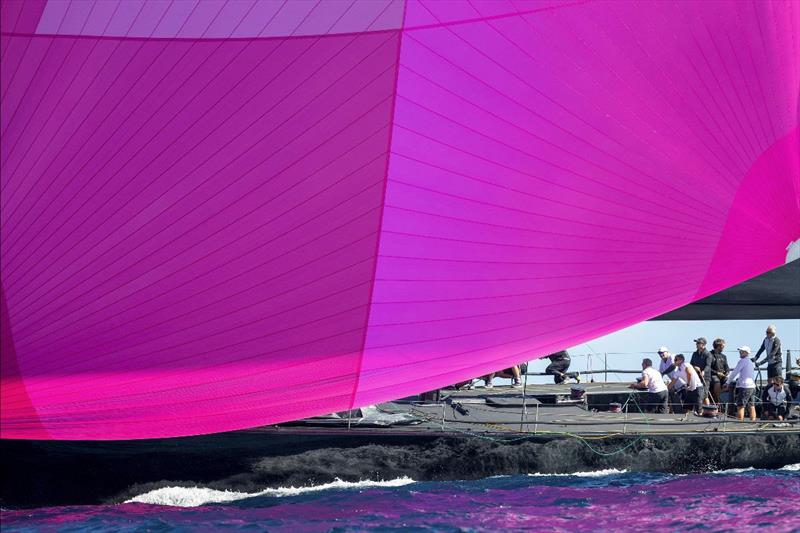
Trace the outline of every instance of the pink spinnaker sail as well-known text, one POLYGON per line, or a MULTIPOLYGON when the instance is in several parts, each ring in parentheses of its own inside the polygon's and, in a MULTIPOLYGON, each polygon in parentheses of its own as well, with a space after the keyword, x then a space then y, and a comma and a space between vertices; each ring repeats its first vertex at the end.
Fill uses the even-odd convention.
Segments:
POLYGON ((2 0, 2 438, 40 439, 134 439, 201 434, 270 424, 387 400, 455 382, 580 343, 671 310, 784 264, 787 245, 800 237, 800 4, 790 1, 672 2, 353 0, 323 2, 2 0))

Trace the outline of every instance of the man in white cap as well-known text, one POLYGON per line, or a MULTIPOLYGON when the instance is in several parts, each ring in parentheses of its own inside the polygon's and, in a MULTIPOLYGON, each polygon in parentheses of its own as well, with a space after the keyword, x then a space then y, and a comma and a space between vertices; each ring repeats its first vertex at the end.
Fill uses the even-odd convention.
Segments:
POLYGON ((756 422, 755 395, 756 386, 754 381, 755 367, 754 362, 749 358, 751 351, 750 347, 746 346, 742 346, 738 349, 740 358, 736 366, 733 371, 729 376, 728 383, 736 382, 735 392, 737 409, 737 416, 738 420, 743 421, 746 407, 747 408, 749 417, 752 422, 756 422))
POLYGON ((675 369, 674 360, 671 354, 666 346, 661 346, 657 352, 661 360, 659 367, 659 371, 662 375, 662 376, 671 374, 675 369))
POLYGON ((766 362, 768 378, 772 381, 772 378, 783 375, 783 368, 781 348, 781 344, 780 340, 776 335, 776 327, 773 325, 769 325, 766 330, 766 336, 762 342, 761 346, 754 357, 754 361, 756 365, 766 362), (765 359, 762 362, 757 360, 762 353, 766 353, 765 359))

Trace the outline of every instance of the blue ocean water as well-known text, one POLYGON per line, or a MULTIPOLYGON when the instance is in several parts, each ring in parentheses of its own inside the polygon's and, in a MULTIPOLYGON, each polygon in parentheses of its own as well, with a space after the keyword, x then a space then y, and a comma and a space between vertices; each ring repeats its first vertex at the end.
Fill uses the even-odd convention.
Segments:
POLYGON ((734 531, 765 528, 769 531, 800 531, 800 465, 792 465, 779 470, 734 470, 698 475, 673 475, 657 473, 631 473, 611 470, 567 475, 535 475, 502 476, 470 481, 418 482, 405 478, 380 482, 335 482, 315 487, 270 489, 254 494, 218 491, 202 487, 187 488, 165 487, 134 497, 130 502, 116 505, 83 506, 2 511, 3 531, 217 531, 223 529, 285 531, 384 531, 622 531, 647 529, 734 531))

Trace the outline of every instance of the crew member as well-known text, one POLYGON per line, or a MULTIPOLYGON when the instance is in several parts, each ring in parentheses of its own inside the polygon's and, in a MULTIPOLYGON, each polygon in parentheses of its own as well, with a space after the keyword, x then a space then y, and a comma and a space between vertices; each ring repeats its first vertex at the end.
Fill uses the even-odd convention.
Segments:
POLYGON ((795 418, 800 417, 800 371, 795 371, 793 372, 789 372, 789 381, 788 386, 790 394, 793 399, 792 404, 792 409, 796 414, 791 416, 795 418))
POLYGON ((554 376, 554 383, 559 384, 570 378, 576 379, 576 381, 580 382, 578 373, 566 373, 571 363, 571 359, 566 349, 546 356, 551 362, 545 369, 546 374, 554 376))
POLYGON ((636 383, 629 384, 629 388, 636 389, 647 390, 645 408, 646 412, 667 413, 667 400, 668 398, 667 387, 662 378, 662 375, 653 368, 651 359, 645 358, 642 362, 642 373, 641 380, 636 383))
MULTIPOLYGON (((696 350, 691 357, 690 364, 698 373, 705 389, 703 394, 708 395, 708 386, 710 382, 711 374, 711 369, 713 357, 710 352, 706 349, 707 341, 705 337, 700 337, 694 340, 696 346, 696 350)), ((707 397, 700 399, 704 403, 708 403, 707 397)))
POLYGON ((671 374, 675 369, 674 360, 667 347, 663 346, 657 352, 660 358, 659 372, 663 376, 671 374))
POLYGON ((776 335, 776 327, 773 325, 769 325, 766 330, 766 335, 753 360, 757 366, 766 361, 767 365, 767 373, 770 380, 777 376, 782 376, 783 372, 782 363, 781 345, 780 340, 776 335), (764 361, 757 361, 762 352, 766 354, 764 361))
POLYGON ((784 420, 787 414, 788 403, 791 398, 789 389, 784 385, 784 380, 780 375, 773 378, 772 386, 767 389, 767 400, 764 406, 767 419, 776 419, 780 421, 784 420))
POLYGON ((705 396, 703 383, 699 373, 691 364, 686 364, 683 354, 679 354, 675 355, 676 372, 685 373, 686 377, 686 394, 685 405, 691 406, 695 414, 702 415, 702 407, 705 396))
POLYGON ((800 370, 796 371, 792 371, 788 373, 788 385, 792 398, 796 398, 800 400, 800 370))
POLYGON ((486 383, 486 388, 492 389, 493 387, 492 381, 494 377, 512 379, 512 387, 517 388, 522 387, 521 380, 520 365, 515 365, 513 366, 487 375, 484 379, 486 383))
POLYGON ((755 369, 753 361, 749 359, 751 349, 747 346, 743 346, 738 349, 740 358, 735 368, 728 378, 729 383, 736 383, 736 391, 737 417, 740 422, 744 420, 745 409, 747 409, 751 421, 756 421, 756 412, 754 403, 755 399, 755 384, 754 377, 755 369))
POLYGON ((717 404, 721 403, 720 399, 722 388, 730 371, 727 359, 723 352, 726 344, 724 339, 718 338, 713 341, 712 361, 710 369, 710 392, 713 401, 717 404))
MULTIPOLYGON (((670 380, 668 384, 669 397, 672 413, 683 414, 685 411, 684 406, 686 398, 686 388, 688 381, 688 377, 685 363, 681 365, 673 364, 674 370, 669 374, 670 380)), ((676 361, 680 355, 680 360, 684 362, 684 354, 679 354, 674 357, 676 361)))

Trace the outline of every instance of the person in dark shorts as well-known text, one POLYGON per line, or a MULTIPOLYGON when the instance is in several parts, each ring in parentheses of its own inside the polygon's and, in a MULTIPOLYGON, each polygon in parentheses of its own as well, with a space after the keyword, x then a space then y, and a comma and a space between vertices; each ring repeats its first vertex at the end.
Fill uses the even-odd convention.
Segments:
POLYGON ((682 353, 675 356, 676 374, 686 381, 685 392, 684 409, 690 406, 697 415, 701 414, 703 402, 705 395, 703 383, 699 373, 691 364, 687 364, 682 353), (685 378, 681 377, 685 375, 685 378))
POLYGON ((669 358, 673 361, 667 368, 671 369, 669 376, 670 380, 668 384, 668 389, 670 408, 672 413, 679 414, 685 413, 684 405, 686 400, 686 387, 689 379, 686 371, 685 356, 682 354, 678 354, 682 363, 681 368, 675 363, 677 356, 669 358))
MULTIPOLYGON (((492 373, 484 377, 486 384, 486 388, 493 388, 492 379, 496 377, 512 379, 512 387, 517 388, 522 387, 520 365, 516 365, 497 372, 492 373)), ((527 372, 527 364, 524 365, 527 372)))
POLYGON ((783 375, 783 366, 781 348, 781 341, 776 335, 776 328, 773 324, 766 328, 766 336, 763 341, 753 360, 757 366, 765 362, 767 363, 767 374, 770 381, 775 377, 783 375), (761 361, 757 360, 762 353, 765 353, 765 359, 761 361))
POLYGON ((782 421, 786 418, 788 409, 788 404, 791 398, 791 393, 784 384, 784 379, 780 376, 776 376, 773 380, 772 386, 768 387, 766 401, 764 405, 765 414, 767 419, 775 419, 782 421))
POLYGON ((713 341, 712 360, 710 370, 710 377, 709 388, 712 399, 716 404, 720 404, 720 399, 722 388, 730 371, 727 359, 724 353, 725 343, 724 339, 718 338, 713 341))
POLYGON ((705 337, 700 337, 694 340, 696 347, 696 351, 692 353, 690 364, 697 372, 703 384, 704 390, 704 394, 703 403, 708 403, 709 386, 711 379, 711 368, 713 360, 712 354, 706 349, 707 341, 705 337))
POLYGON ((566 349, 546 356, 551 362, 545 369, 546 374, 554 376, 554 383, 561 384, 569 378, 575 379, 579 382, 578 372, 568 373, 567 371, 571 363, 571 359, 566 349))
POLYGON ((641 378, 638 382, 630 384, 628 387, 634 389, 647 390, 645 397, 645 412, 653 412, 662 414, 667 412, 668 400, 668 395, 667 386, 664 382, 661 373, 652 368, 652 360, 646 357, 642 362, 642 373, 641 378))
POLYGON ((748 346, 743 346, 738 349, 740 356, 739 361, 728 379, 730 383, 736 382, 735 390, 738 420, 743 421, 745 412, 747 409, 751 421, 756 421, 755 398, 755 391, 756 387, 754 378, 755 368, 753 361, 749 358, 751 351, 748 346))

